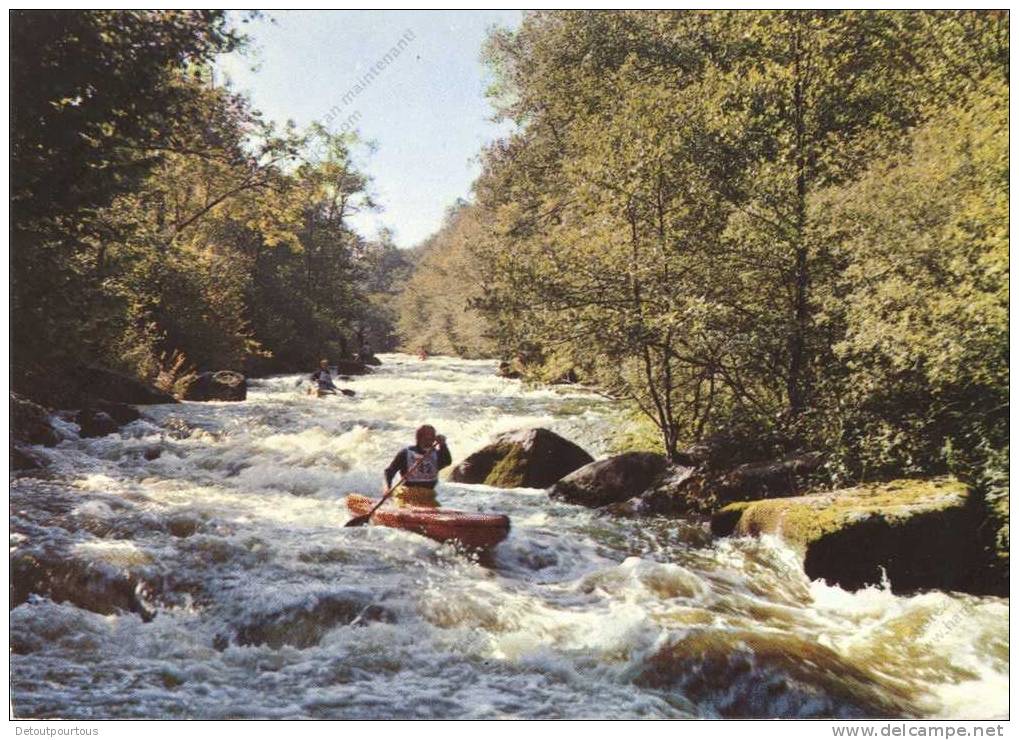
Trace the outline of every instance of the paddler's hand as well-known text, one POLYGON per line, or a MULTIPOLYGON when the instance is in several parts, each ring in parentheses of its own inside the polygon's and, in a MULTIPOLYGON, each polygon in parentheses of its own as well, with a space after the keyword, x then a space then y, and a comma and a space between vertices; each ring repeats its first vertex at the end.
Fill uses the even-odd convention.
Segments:
POLYGON ((437 435, 436 438, 436 442, 441 446, 445 446, 446 444, 446 437, 443 435, 437 435))

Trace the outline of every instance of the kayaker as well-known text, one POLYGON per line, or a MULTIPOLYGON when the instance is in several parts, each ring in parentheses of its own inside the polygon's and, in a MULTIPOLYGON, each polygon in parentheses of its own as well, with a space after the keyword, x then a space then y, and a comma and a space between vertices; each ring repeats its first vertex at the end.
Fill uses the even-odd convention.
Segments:
POLYGON ((317 383, 317 389, 320 393, 336 393, 338 389, 334 384, 330 373, 327 359, 321 359, 319 369, 314 372, 310 377, 313 382, 317 383))
POLYGON ((416 444, 399 451, 385 471, 385 494, 389 493, 394 478, 398 472, 406 478, 405 483, 393 494, 399 506, 439 507, 435 492, 439 470, 451 464, 452 459, 444 435, 437 435, 434 426, 424 425, 416 430, 416 444))

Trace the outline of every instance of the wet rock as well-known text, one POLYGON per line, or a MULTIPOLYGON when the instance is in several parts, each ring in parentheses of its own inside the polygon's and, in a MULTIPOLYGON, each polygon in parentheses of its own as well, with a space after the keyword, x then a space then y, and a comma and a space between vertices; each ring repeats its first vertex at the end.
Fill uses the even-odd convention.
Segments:
POLYGON ((109 402, 138 405, 178 403, 173 396, 135 378, 103 368, 93 366, 80 368, 74 373, 77 395, 83 399, 103 399, 109 402))
POLYGON ((192 426, 185 420, 179 417, 171 416, 165 419, 162 426, 170 437, 177 440, 184 440, 190 437, 196 428, 192 426))
POLYGON ((204 372, 198 375, 188 387, 183 396, 185 400, 198 401, 246 401, 247 389, 247 382, 245 376, 237 372, 226 370, 214 372, 204 372))
POLYGON ((500 362, 497 374, 501 377, 509 379, 520 379, 522 376, 522 372, 514 366, 514 364, 506 360, 500 362))
POLYGON ((372 372, 370 368, 364 363, 357 360, 338 360, 335 365, 337 374, 349 376, 358 375, 364 375, 372 372))
POLYGON ((143 458, 148 461, 152 461, 157 459, 161 456, 162 452, 161 448, 154 446, 149 446, 144 449, 142 453, 143 458))
POLYGON ((661 455, 649 452, 629 452, 588 464, 557 481, 549 490, 549 495, 553 498, 590 507, 598 507, 626 501, 642 493, 662 475, 666 468, 666 459, 661 455))
POLYGON ((15 393, 10 393, 10 434, 15 440, 32 445, 54 446, 60 441, 60 437, 50 422, 50 413, 43 407, 15 393))
POLYGON ((166 525, 169 532, 174 536, 180 538, 185 538, 190 537, 199 531, 204 521, 200 516, 192 513, 184 512, 172 515, 166 520, 166 525))
POLYGON ((36 470, 44 468, 44 463, 29 450, 13 442, 9 442, 9 463, 10 469, 14 471, 36 470))
POLYGON ((82 438, 88 438, 105 436, 117 432, 120 428, 120 424, 107 413, 91 408, 85 408, 76 415, 75 422, 80 426, 82 438))
POLYGON ((105 413, 121 425, 128 424, 141 418, 140 412, 134 407, 124 403, 113 402, 102 399, 93 399, 88 402, 86 408, 92 410, 105 413))
POLYGON ((69 548, 47 544, 43 546, 22 545, 13 549, 10 558, 11 575, 10 588, 10 601, 12 605, 23 603, 33 594, 46 597, 57 603, 68 602, 81 608, 101 614, 112 614, 122 611, 137 613, 147 622, 156 615, 151 600, 158 589, 159 578, 140 563, 134 567, 81 557, 69 548))
POLYGON ((394 622, 394 616, 387 609, 372 603, 370 595, 354 591, 313 594, 277 608, 248 618, 235 630, 235 642, 240 645, 264 645, 277 649, 285 645, 301 648, 308 648, 318 644, 327 632, 339 625, 361 624, 373 621, 394 622))
POLYGON ((725 718, 869 718, 910 716, 916 712, 905 697, 896 696, 887 683, 846 661, 831 649, 794 635, 725 630, 695 629, 658 651, 647 660, 634 681, 638 686, 675 693, 679 699, 693 703, 690 709, 700 716, 719 716, 725 718))
POLYGON ((453 469, 449 479, 456 482, 485 484, 491 486, 545 488, 581 467, 593 461, 592 457, 577 445, 546 429, 536 428, 504 433, 496 437, 492 443, 472 454, 453 469))
POLYGON ((951 477, 926 480, 900 480, 811 495, 730 504, 712 516, 711 529, 716 536, 776 534, 802 552, 805 574, 812 579, 820 578, 850 591, 880 583, 885 573, 895 594, 927 589, 981 592, 982 575, 987 568, 978 532, 982 521, 980 503, 968 487, 951 477))

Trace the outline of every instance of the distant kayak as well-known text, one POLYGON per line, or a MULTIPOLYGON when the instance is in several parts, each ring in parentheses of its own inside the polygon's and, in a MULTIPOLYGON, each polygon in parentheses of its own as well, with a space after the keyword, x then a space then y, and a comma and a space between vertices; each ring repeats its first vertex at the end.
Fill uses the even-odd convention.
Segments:
POLYGON ((352 397, 356 394, 354 391, 346 388, 324 389, 313 387, 308 387, 308 394, 319 398, 334 397, 342 395, 348 397, 352 397))
MULTIPOLYGON (((436 509, 420 507, 396 508, 387 504, 372 516, 371 523, 411 531, 441 542, 456 541, 469 548, 482 549, 493 547, 507 537, 510 529, 510 518, 504 515, 482 514, 440 508, 436 509)), ((352 492, 346 499, 348 509, 356 516, 366 515, 379 500, 352 492)))

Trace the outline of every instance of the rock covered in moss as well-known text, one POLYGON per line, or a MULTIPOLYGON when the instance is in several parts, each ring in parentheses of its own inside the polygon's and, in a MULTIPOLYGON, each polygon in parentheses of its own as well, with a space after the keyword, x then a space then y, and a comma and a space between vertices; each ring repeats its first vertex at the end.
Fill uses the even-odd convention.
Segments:
POLYGON ((666 469, 666 459, 660 454, 649 452, 628 452, 590 463, 557 481, 549 488, 549 495, 554 498, 591 507, 597 507, 623 502, 639 495, 660 478, 666 469))
POLYGON ((534 428, 503 433, 495 438, 492 443, 472 454, 453 469, 449 479, 455 482, 482 484, 501 487, 517 487, 546 488, 565 476, 593 461, 592 457, 579 446, 544 428, 534 428))
POLYGON ((965 485, 952 477, 923 480, 902 480, 861 486, 827 493, 729 504, 712 516, 712 532, 718 536, 776 534, 803 552, 805 574, 851 590, 880 583, 885 575, 896 593, 933 589, 987 592, 984 575, 988 566, 980 543, 981 503, 965 485))

